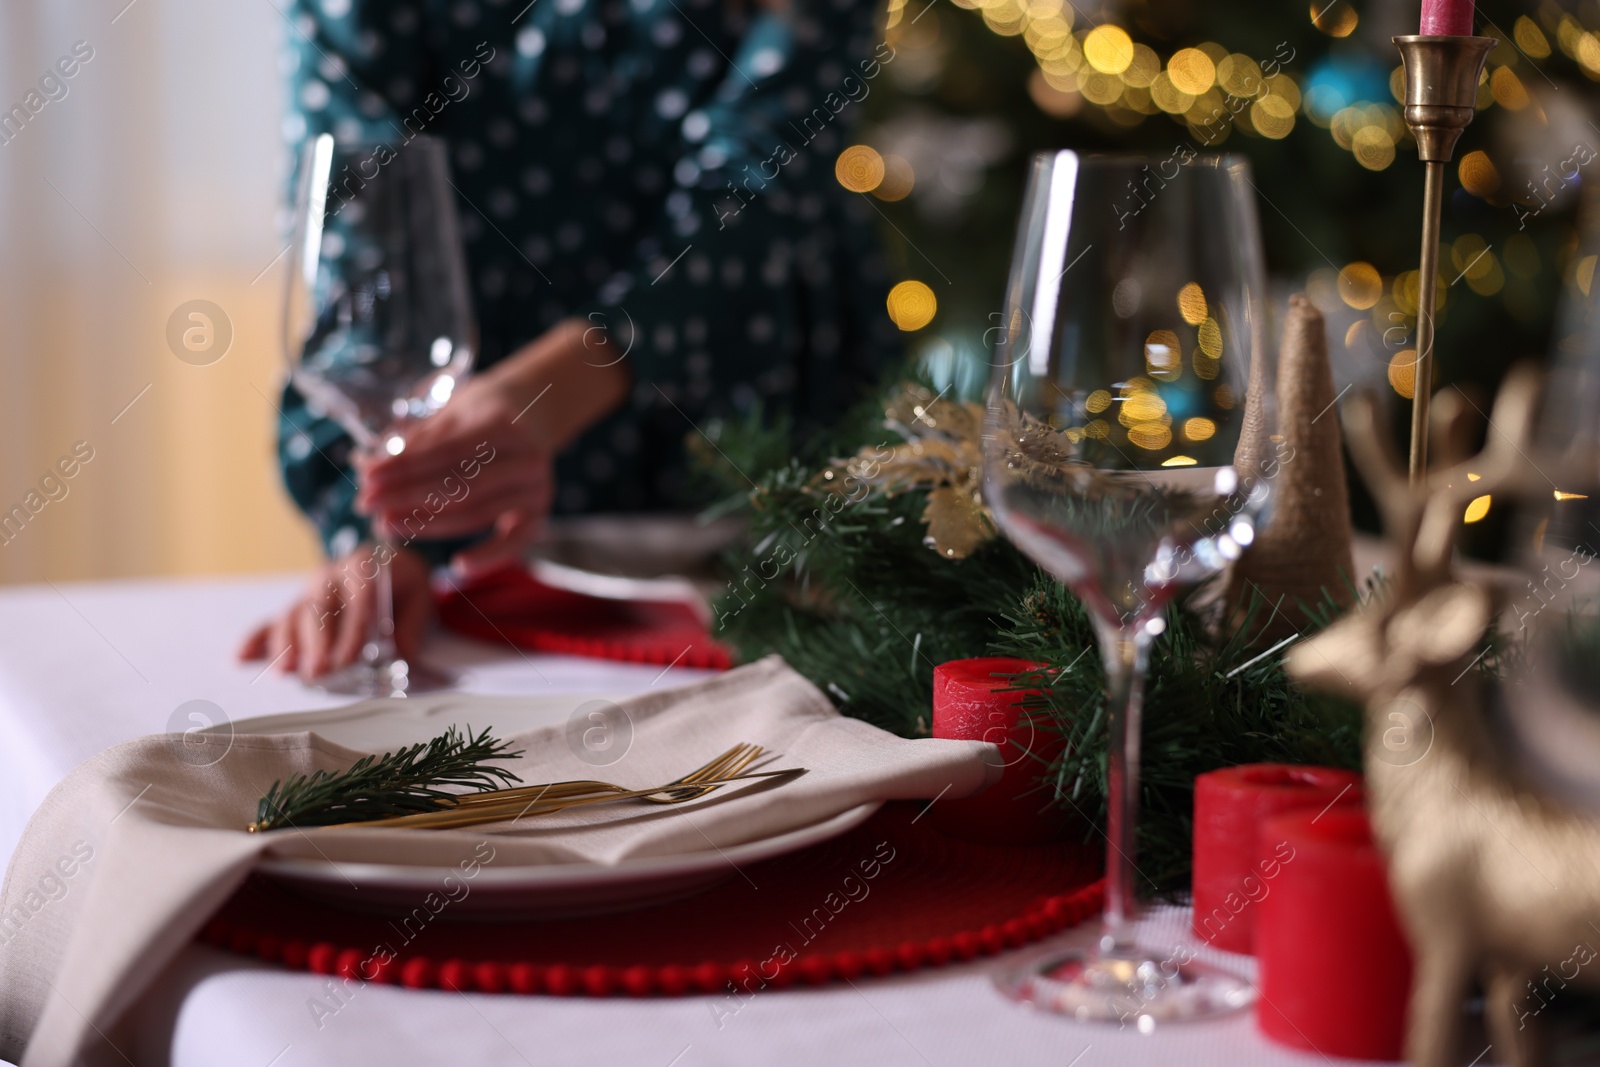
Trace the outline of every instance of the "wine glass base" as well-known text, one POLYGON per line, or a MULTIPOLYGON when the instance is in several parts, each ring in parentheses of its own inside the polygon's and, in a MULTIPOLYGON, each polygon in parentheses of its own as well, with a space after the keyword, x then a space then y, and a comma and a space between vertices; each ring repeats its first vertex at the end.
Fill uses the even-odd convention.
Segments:
POLYGON ((1256 988, 1245 979, 1220 968, 1193 961, 1184 950, 1162 952, 1138 947, 1107 955, 1091 949, 1065 950, 1041 957, 994 977, 995 984, 1004 995, 1040 1010, 1086 1022, 1115 1023, 1120 1027, 1132 1026, 1142 1033, 1149 1033, 1159 1024, 1213 1018, 1248 1008, 1256 999, 1256 988))
POLYGON ((450 688, 455 680, 451 675, 420 663, 396 659, 392 661, 361 661, 317 679, 317 687, 332 694, 374 697, 404 697, 416 693, 450 688))

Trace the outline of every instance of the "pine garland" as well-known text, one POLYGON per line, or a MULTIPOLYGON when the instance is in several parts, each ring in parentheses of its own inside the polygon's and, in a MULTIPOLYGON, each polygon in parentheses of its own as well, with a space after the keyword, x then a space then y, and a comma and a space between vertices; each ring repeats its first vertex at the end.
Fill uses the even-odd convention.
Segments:
MULTIPOLYGON (((712 426, 697 452, 703 473, 730 493, 718 510, 744 513, 751 523, 749 546, 731 555, 729 585, 715 604, 718 634, 746 660, 774 652, 829 694, 843 712, 909 738, 929 735, 933 667, 947 660, 985 655, 1013 656, 1049 664, 1041 676, 1018 678, 1019 687, 1044 690, 1026 705, 1041 727, 1065 734, 1067 753, 1041 772, 1040 786, 1082 814, 1094 839, 1105 818, 1107 736, 1104 715, 1104 675, 1087 613, 1075 599, 1002 537, 985 541, 964 558, 945 558, 924 544, 927 488, 893 493, 876 486, 844 496, 818 483, 821 474, 861 449, 886 449, 905 439, 881 422, 886 405, 874 404, 845 418, 833 434, 798 443, 784 423, 764 427, 758 419, 712 426)), ((1193 777, 1205 771, 1246 762, 1275 761, 1359 768, 1361 716, 1356 705, 1296 688, 1284 673, 1281 651, 1264 656, 1236 635, 1215 636, 1216 619, 1187 600, 1168 607, 1166 632, 1155 642, 1146 692, 1138 866, 1150 894, 1188 887, 1193 777)), ((1330 600, 1300 607, 1307 633, 1325 624, 1341 609, 1330 600)))

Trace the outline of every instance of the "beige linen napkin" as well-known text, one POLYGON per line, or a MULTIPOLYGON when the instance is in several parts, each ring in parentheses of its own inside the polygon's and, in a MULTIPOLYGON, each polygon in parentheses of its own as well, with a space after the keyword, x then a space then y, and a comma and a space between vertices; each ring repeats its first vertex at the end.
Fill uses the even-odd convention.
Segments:
POLYGON ((808 773, 780 787, 758 780, 676 807, 619 806, 547 816, 521 825, 429 832, 374 828, 244 833, 258 799, 273 781, 293 773, 346 767, 360 755, 311 733, 234 736, 220 761, 204 767, 172 736, 144 738, 113 747, 80 765, 46 797, 13 856, 0 895, 0 1055, 31 1067, 118 1059, 102 1036, 237 887, 262 854, 331 860, 453 865, 469 857, 485 832, 495 833, 495 866, 586 861, 604 863, 732 846, 809 825, 873 800, 967 796, 987 785, 998 761, 990 744, 947 740, 906 740, 839 714, 819 691, 775 656, 702 682, 618 701, 632 725, 633 739, 626 756, 600 770, 577 757, 560 726, 515 735, 524 756, 508 764, 526 783, 597 777, 628 786, 648 787, 674 778, 743 740, 782 755, 767 768, 804 767, 808 773))

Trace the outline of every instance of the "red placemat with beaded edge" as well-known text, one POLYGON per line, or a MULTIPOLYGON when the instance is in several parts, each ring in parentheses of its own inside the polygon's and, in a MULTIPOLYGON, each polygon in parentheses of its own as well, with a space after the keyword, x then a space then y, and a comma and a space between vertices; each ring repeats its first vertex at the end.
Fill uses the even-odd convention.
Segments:
POLYGON ((730 649, 715 639, 689 605, 674 602, 626 601, 589 596, 543 584, 523 566, 508 566, 485 575, 469 585, 440 594, 437 599, 441 622, 446 628, 488 642, 530 650, 623 661, 722 669, 732 666, 730 649))
POLYGON ((938 966, 1022 946, 1099 914, 1103 898, 1099 856, 1077 844, 997 845, 954 839, 920 820, 921 803, 896 802, 847 835, 745 868, 722 884, 696 896, 641 910, 548 922, 452 922, 447 901, 434 913, 421 904, 409 920, 351 912, 305 899, 263 878, 252 878, 203 929, 201 939, 219 948, 301 970, 410 987, 500 993, 608 996, 700 994, 810 984, 938 966))

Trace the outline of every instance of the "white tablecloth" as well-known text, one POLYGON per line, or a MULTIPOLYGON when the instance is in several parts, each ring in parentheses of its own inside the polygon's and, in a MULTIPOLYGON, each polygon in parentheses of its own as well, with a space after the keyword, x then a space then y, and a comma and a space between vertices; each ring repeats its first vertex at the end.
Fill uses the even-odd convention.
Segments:
MULTIPOLYGON (((748 1067, 755 1065, 1023 1065, 1181 1064, 1187 1067, 1326 1064, 1325 1058, 1273 1046, 1257 1033, 1250 1015, 1162 1029, 1150 1035, 1039 1016, 1002 999, 989 982, 996 960, 821 989, 762 991, 732 1014, 723 997, 591 1000, 421 992, 382 986, 363 987, 330 1017, 325 1006, 339 1003, 326 978, 276 969, 196 945, 188 950, 136 1012, 136 1037, 122 1052, 138 1067, 169 1062, 179 1067, 299 1067, 316 1064, 604 1065, 608 1067, 748 1067)), ((298 579, 273 577, 206 581, 151 581, 20 587, 0 592, 0 842, 8 858, 32 810, 72 765, 117 741, 167 730, 175 709, 192 700, 212 701, 231 718, 331 706, 340 701, 252 665, 236 665, 231 651, 246 626, 275 609, 298 589, 298 579)), ((501 651, 447 637, 435 639, 430 658, 460 674, 463 689, 484 693, 625 693, 692 680, 702 672, 501 651)), ((1184 939, 1185 914, 1169 907, 1147 917, 1148 939, 1163 945, 1184 939)), ((1205 950, 1197 955, 1253 975, 1253 960, 1205 950)), ((1058 939, 1080 943, 1094 935, 1091 923, 1058 939)))

